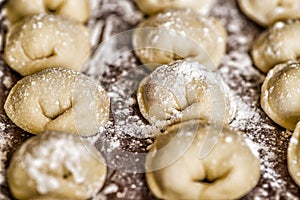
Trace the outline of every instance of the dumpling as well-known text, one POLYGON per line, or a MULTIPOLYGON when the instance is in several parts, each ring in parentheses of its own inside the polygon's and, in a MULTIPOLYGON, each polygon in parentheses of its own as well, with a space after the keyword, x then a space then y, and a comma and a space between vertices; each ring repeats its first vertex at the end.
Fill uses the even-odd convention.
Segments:
POLYGON ((17 23, 10 28, 7 36, 4 54, 6 61, 10 67, 19 73, 24 76, 32 74, 47 68, 58 67, 62 67, 79 71, 83 71, 85 68, 84 62, 88 59, 90 53, 89 32, 87 28, 78 22, 62 16, 55 16, 41 14, 27 18, 17 23))
POLYGON ((274 69, 270 70, 263 84, 262 88, 261 101, 261 105, 263 109, 271 119, 281 126, 285 128, 293 131, 298 121, 300 121, 300 106, 299 102, 300 98, 300 65, 298 61, 290 61, 285 63, 277 65, 274 69))
POLYGON ((300 46, 298 42, 297 43, 300 30, 300 20, 291 20, 284 22, 278 22, 271 27, 260 35, 256 40, 252 48, 252 54, 253 60, 256 66, 262 71, 266 73, 272 68, 276 65, 285 62, 289 60, 296 59, 300 56, 300 46))
POLYGON ((226 31, 217 19, 202 16, 191 10, 174 10, 168 10, 151 17, 141 22, 135 30, 133 34, 133 46, 136 54, 140 61, 147 66, 150 70, 154 70, 158 66, 162 64, 167 64, 173 61, 185 59, 187 60, 198 61, 209 69, 213 70, 217 69, 225 52, 226 46, 226 31))
POLYGON ((258 182, 260 175, 260 162, 256 152, 252 152, 240 133, 225 127, 215 124, 206 123, 196 120, 186 122, 177 124, 167 128, 162 134, 159 134, 154 144, 150 146, 150 150, 146 158, 146 180, 149 188, 153 195, 159 199, 167 199, 178 200, 187 199, 191 200, 238 199, 249 192, 258 182), (217 137, 216 145, 208 146, 206 144, 209 138, 217 137), (209 153, 205 156, 200 156, 204 148, 209 148, 209 153))
POLYGON ((288 150, 287 158, 288 162, 288 167, 289 173, 293 179, 296 183, 296 184, 300 186, 300 140, 300 134, 299 136, 300 128, 300 123, 297 123, 296 127, 292 136, 289 143, 288 150))
POLYGON ((63 15, 72 18, 81 22, 86 22, 89 17, 90 13, 90 9, 89 0, 25 0, 27 1, 21 0, 9 0, 6 5, 8 19, 12 22, 15 22, 22 19, 22 18, 41 13, 52 14, 63 15))
POLYGON ((267 26, 271 25, 277 21, 289 19, 296 19, 300 17, 300 0, 238 0, 240 7, 245 14, 250 18, 259 24, 263 26, 267 26))
POLYGON ((200 12, 202 14, 208 14, 209 11, 213 4, 214 4, 215 0, 135 0, 135 1, 138 6, 144 13, 149 14, 154 14, 165 10, 169 8, 188 8, 193 9, 200 12))
POLYGON ((17 82, 10 92, 6 100, 4 107, 7 115, 17 126, 30 133, 37 134, 41 133, 47 130, 64 131, 85 136, 93 135, 97 133, 101 127, 105 125, 109 119, 110 101, 104 89, 86 76, 78 72, 71 70, 59 68, 53 68, 44 70, 40 72, 24 78, 17 82))
POLYGON ((235 107, 231 100, 233 99, 229 89, 223 82, 221 78, 214 73, 207 70, 200 64, 196 62, 180 61, 176 61, 168 65, 164 65, 158 68, 154 71, 140 83, 137 93, 137 99, 141 114, 152 124, 160 122, 172 123, 176 122, 185 121, 192 119, 207 119, 216 121, 220 121, 228 123, 232 120, 235 114, 235 107))
POLYGON ((7 173, 8 182, 10 190, 15 198, 20 200, 43 199, 53 200, 60 199, 62 200, 87 199, 96 194, 102 187, 105 181, 107 170, 105 160, 95 147, 86 141, 80 139, 78 135, 74 135, 60 132, 50 132, 41 134, 26 141, 14 154, 10 163, 7 173))

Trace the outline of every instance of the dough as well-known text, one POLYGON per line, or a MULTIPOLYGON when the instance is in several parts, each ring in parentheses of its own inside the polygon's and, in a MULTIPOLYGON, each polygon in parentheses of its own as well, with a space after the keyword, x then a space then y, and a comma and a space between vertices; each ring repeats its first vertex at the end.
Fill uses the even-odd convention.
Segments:
POLYGON ((10 190, 15 198, 20 200, 35 199, 59 199, 63 200, 80 199, 84 200, 96 194, 101 189, 105 182, 107 170, 104 159, 94 146, 75 135, 58 132, 50 132, 41 134, 26 141, 14 154, 9 166, 7 173, 8 182, 10 190))
POLYGON ((170 121, 170 123, 181 121, 186 121, 192 119, 200 119, 200 118, 218 121, 230 122, 235 115, 235 105, 231 102, 232 98, 229 88, 225 84, 220 77, 213 72, 206 70, 202 65, 197 62, 177 61, 168 65, 164 65, 158 68, 154 71, 140 83, 137 93, 137 99, 141 114, 152 124, 160 123, 160 121, 170 121))
POLYGON ((300 17, 300 0, 238 0, 241 10, 250 18, 259 24, 263 26, 267 26, 271 25, 277 21, 289 19, 295 19, 300 17))
POLYGON ((134 32, 133 37, 133 46, 136 54, 140 61, 147 66, 150 70, 154 70, 158 66, 162 64, 167 64, 175 60, 180 60, 184 59, 188 60, 197 61, 204 65, 209 69, 213 70, 217 69, 225 52, 226 46, 226 31, 218 21, 217 19, 202 16, 197 13, 190 10, 177 10, 168 10, 151 17, 141 22, 138 27, 134 32))
POLYGON ((288 163, 288 167, 289 173, 295 182, 300 186, 300 145, 299 143, 300 137, 299 133, 300 129, 300 123, 297 123, 295 130, 290 140, 289 144, 287 157, 288 163))
POLYGON ((42 69, 54 67, 62 67, 81 71, 85 69, 84 63, 88 58, 90 53, 89 34, 88 29, 78 22, 74 21, 62 16, 56 16, 40 14, 26 19, 12 26, 9 30, 6 42, 4 55, 6 61, 10 67, 19 73, 24 76, 41 71, 42 69))
POLYGON ((209 124, 196 120, 174 125, 168 128, 162 134, 158 136, 155 142, 151 147, 146 159, 146 180, 149 188, 153 195, 159 199, 172 200, 180 200, 184 199, 195 200, 204 199, 202 200, 229 199, 237 199, 248 193, 257 184, 260 177, 260 162, 257 156, 252 152, 247 144, 239 133, 230 129, 214 124, 209 124), (209 136, 215 133, 219 136, 217 142, 208 155, 200 158, 200 153, 205 145, 209 136))
POLYGON ((295 59, 300 56, 300 46, 298 42, 297 43, 300 30, 300 20, 291 20, 284 22, 278 22, 271 27, 260 35, 255 42, 252 48, 252 54, 253 60, 256 66, 262 71, 266 73, 272 68, 276 65, 285 62, 289 60, 295 59))
POLYGON ((52 14, 62 15, 67 16, 76 20, 83 22, 87 21, 90 15, 90 11, 89 0, 25 0, 8 0, 6 7, 7 9, 6 11, 8 19, 13 23, 25 17, 41 13, 52 14))
POLYGON ((200 12, 201 14, 205 15, 209 12, 215 1, 216 0, 135 0, 135 1, 138 6, 144 13, 149 14, 154 14, 162 11, 169 8, 188 8, 193 9, 200 12))
POLYGON ((261 101, 261 105, 263 109, 271 119, 281 126, 285 128, 293 131, 298 121, 300 121, 300 102, 299 104, 300 96, 300 65, 298 61, 290 61, 285 63, 277 65, 276 67, 269 72, 263 84, 262 88, 261 101))
POLYGON ((100 127, 105 125, 109 118, 110 103, 109 98, 104 90, 86 76, 78 72, 72 70, 59 68, 53 68, 44 70, 36 74, 23 78, 13 87, 8 96, 4 106, 7 116, 18 126, 26 131, 34 134, 38 134, 48 130, 64 131, 72 133, 78 133, 85 136, 92 135, 99 131, 100 127))

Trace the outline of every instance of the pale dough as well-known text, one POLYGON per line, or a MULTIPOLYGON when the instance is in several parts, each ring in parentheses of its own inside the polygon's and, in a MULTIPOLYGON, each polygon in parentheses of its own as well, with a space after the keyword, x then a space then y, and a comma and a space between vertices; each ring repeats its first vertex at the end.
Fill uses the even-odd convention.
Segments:
POLYGON ((154 71, 140 83, 137 93, 137 99, 141 113, 151 124, 155 124, 160 121, 170 121, 170 123, 182 121, 186 121, 192 119, 205 119, 221 121, 228 123, 234 118, 236 109, 234 103, 232 102, 233 98, 227 85, 223 82, 221 78, 214 73, 207 70, 200 64, 196 62, 181 61, 177 61, 166 65, 161 66, 154 71))
POLYGON ((291 138, 290 137, 290 142, 289 142, 287 158, 288 162, 287 161, 289 173, 298 186, 300 186, 300 140, 300 123, 297 123, 297 125, 291 138))
POLYGON ((199 62, 211 70, 216 70, 219 66, 226 49, 226 39, 227 35, 225 29, 215 18, 202 16, 191 10, 176 10, 174 9, 165 11, 142 21, 134 31, 133 38, 133 46, 136 54, 140 61, 147 66, 150 70, 154 70, 158 66, 162 64, 167 64, 173 61, 185 59, 199 62))
POLYGON ((289 60, 296 59, 300 56, 300 46, 298 42, 299 38, 300 28, 300 20, 290 20, 288 21, 275 23, 274 25, 259 35, 254 44, 252 48, 252 55, 254 63, 260 70, 266 73, 276 65, 285 62, 289 60))
POLYGON ((267 26, 271 25, 276 22, 281 20, 292 19, 296 19, 300 17, 300 0, 238 0, 240 7, 245 14, 250 18, 259 24, 263 26, 267 26))
POLYGON ((263 84, 262 88, 261 101, 261 105, 263 109, 267 114, 270 118, 283 127, 293 131, 298 121, 300 121, 300 102, 299 104, 300 96, 300 65, 298 61, 290 61, 276 66, 275 65, 274 69, 270 70, 263 84))
POLYGON ((215 1, 216 0, 135 0, 135 1, 138 6, 144 13, 149 14, 154 14, 165 10, 171 8, 188 8, 193 9, 204 15, 208 14, 215 1))
POLYGON ((4 54, 6 61, 10 67, 19 73, 24 76, 41 71, 42 69, 54 67, 62 67, 76 70, 77 71, 83 71, 85 68, 84 62, 88 59, 90 53, 89 32, 87 28, 80 23, 62 16, 57 16, 40 14, 32 17, 27 18, 10 27, 7 37, 4 54))
POLYGON ((84 200, 96 194, 103 187, 106 177, 107 170, 104 159, 94 146, 75 135, 58 132, 52 132, 50 133, 44 133, 27 140, 14 154, 10 163, 7 173, 8 182, 10 190, 15 198, 21 200, 43 199, 48 200, 84 200))
POLYGON ((150 151, 146 159, 146 178, 148 186, 153 195, 159 199, 172 200, 184 200, 182 199, 196 200, 237 199, 248 193, 257 184, 260 177, 260 161, 255 152, 252 152, 240 133, 225 127, 224 127, 195 120, 174 125, 168 128, 162 134, 158 136, 154 144, 150 147, 150 151), (204 157, 200 157, 201 148, 205 146, 208 138, 212 134, 218 137, 217 142, 208 155, 204 157))
POLYGON ((41 13, 62 15, 67 16, 76 20, 83 22, 87 21, 90 15, 90 9, 89 0, 8 0, 6 7, 6 11, 8 19, 13 23, 23 18, 41 13))
POLYGON ((34 134, 38 134, 48 130, 67 131, 65 132, 76 133, 87 136, 96 134, 102 126, 106 124, 109 119, 110 101, 104 89, 86 76, 78 72, 71 70, 59 68, 53 68, 44 70, 36 74, 23 78, 13 87, 8 96, 4 106, 7 116, 18 126, 26 131, 34 134))

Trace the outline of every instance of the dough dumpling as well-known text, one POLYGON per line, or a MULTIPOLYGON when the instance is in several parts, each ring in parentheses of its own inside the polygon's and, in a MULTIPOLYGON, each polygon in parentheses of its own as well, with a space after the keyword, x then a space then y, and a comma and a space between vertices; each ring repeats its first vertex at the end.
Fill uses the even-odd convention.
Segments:
POLYGON ((172 200, 184 200, 182 199, 195 200, 238 199, 249 192, 257 184, 260 177, 260 162, 258 157, 251 150, 240 133, 226 127, 205 123, 197 120, 193 120, 168 127, 161 135, 160 133, 153 145, 150 146, 150 150, 146 158, 146 180, 149 188, 153 195, 159 199, 172 200), (217 143, 213 147, 208 155, 200 157, 201 152, 211 134, 215 135, 216 132, 218 135, 217 143))
POLYGON ((86 76, 78 72, 71 70, 59 68, 47 69, 22 79, 13 87, 8 96, 4 106, 7 116, 19 127, 28 132, 35 134, 41 133, 47 130, 64 131, 72 133, 77 133, 84 136, 93 135, 98 132, 100 127, 105 125, 109 118, 110 103, 109 98, 104 90, 93 81, 86 76))
POLYGON ((79 21, 84 22, 88 20, 90 12, 89 0, 8 0, 6 7, 7 9, 7 17, 11 22, 15 22, 25 17, 41 13, 51 14, 64 15, 79 21))
POLYGON ((263 26, 267 26, 271 25, 277 21, 289 19, 295 19, 300 17, 300 0, 238 0, 240 7, 245 14, 250 18, 259 24, 263 26))
POLYGON ((261 105, 264 110, 269 117, 278 124, 283 127, 293 131, 298 121, 300 121, 300 86, 300 65, 298 61, 290 61, 285 63, 277 65, 274 69, 270 70, 263 84, 262 88, 261 105))
POLYGON ((252 54, 253 60, 256 66, 262 71, 266 73, 272 68, 276 65, 285 62, 289 60, 297 59, 300 55, 300 44, 298 41, 300 30, 300 20, 290 20, 285 22, 278 22, 271 27, 260 35, 255 42, 252 48, 252 54))
POLYGON ((235 109, 234 105, 231 101, 233 98, 227 85, 223 83, 222 79, 213 72, 206 70, 202 65, 197 62, 177 61, 168 65, 164 65, 158 68, 154 71, 140 83, 137 93, 137 99, 141 114, 152 124, 162 121, 170 121, 171 123, 190 120, 191 119, 205 119, 221 121, 228 123, 232 120, 235 115, 235 109))
POLYGON ((135 30, 133 36, 133 46, 136 54, 140 61, 147 66, 150 70, 154 70, 158 66, 162 64, 167 64, 173 61, 185 59, 199 62, 211 70, 217 69, 225 52, 226 46, 226 31, 217 19, 202 16, 191 10, 174 10, 168 10, 151 17, 141 22, 135 30))
POLYGON ((94 146, 75 135, 59 132, 42 133, 26 141, 14 154, 10 163, 7 173, 8 182, 11 193, 16 199, 23 200, 30 200, 34 199, 39 200, 84 200, 89 198, 96 194, 103 186, 106 178, 107 169, 104 159, 94 146))
POLYGON ((10 67, 19 73, 24 76, 32 74, 42 70, 42 69, 56 67, 62 67, 72 69, 78 71, 83 71, 85 68, 84 62, 88 59, 90 53, 89 32, 87 28, 80 23, 62 16, 57 16, 40 14, 35 16, 30 17, 23 20, 14 25, 10 28, 7 36, 4 54, 6 61, 10 67))
POLYGON ((289 173, 298 186, 300 186, 300 133, 300 123, 297 123, 297 125, 293 134, 290 140, 289 144, 287 157, 288 163, 288 167, 289 173))
POLYGON ((135 1, 138 6, 144 13, 149 14, 154 14, 162 11, 169 8, 188 8, 193 9, 200 12, 202 14, 208 14, 209 11, 213 4, 214 4, 215 0, 135 0, 135 1))

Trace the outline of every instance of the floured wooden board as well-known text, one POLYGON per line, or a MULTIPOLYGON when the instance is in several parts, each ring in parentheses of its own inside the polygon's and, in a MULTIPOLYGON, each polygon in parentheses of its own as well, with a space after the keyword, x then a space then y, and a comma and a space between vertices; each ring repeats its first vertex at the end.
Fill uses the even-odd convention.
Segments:
MULTIPOLYGON (((144 163, 144 156, 135 155, 145 155, 147 147, 153 142, 151 135, 154 129, 145 121, 139 112, 136 97, 136 90, 139 83, 148 73, 141 65, 133 53, 130 40, 131 32, 123 32, 133 28, 144 17, 131 0, 91 0, 92 9, 92 15, 88 25, 91 31, 91 42, 96 53, 91 56, 90 68, 85 72, 103 85, 111 99, 111 112, 110 121, 106 127, 93 137, 85 138, 93 143, 105 156, 110 167, 105 185, 94 199, 156 199, 150 194, 145 181, 145 177, 142 171, 144 163), (109 61, 98 61, 99 46, 104 50, 102 55, 109 61), (107 63, 103 69, 97 65, 102 62, 107 63)), ((211 15, 217 17, 226 28, 228 33, 227 46, 227 51, 220 68, 217 72, 221 75, 237 97, 234 102, 237 106, 237 114, 230 126, 244 132, 249 139, 252 148, 260 153, 262 175, 258 184, 244 199, 297 199, 300 194, 299 188, 293 181, 289 175, 287 169, 286 151, 291 134, 271 121, 262 110, 259 103, 261 86, 265 76, 254 67, 249 55, 249 51, 255 37, 263 30, 245 17, 240 11, 235 0, 219 0, 213 8, 211 15)), ((0 89, 0 180, 1 186, 0 199, 12 199, 9 193, 5 175, 9 162, 14 151, 27 139, 33 136, 16 127, 6 116, 3 107, 7 94, 11 88, 21 77, 6 65, 3 58, 3 43, 7 28, 2 11, 1 21, 0 89)), ((2 9, 4 1, 0 1, 2 9)))

